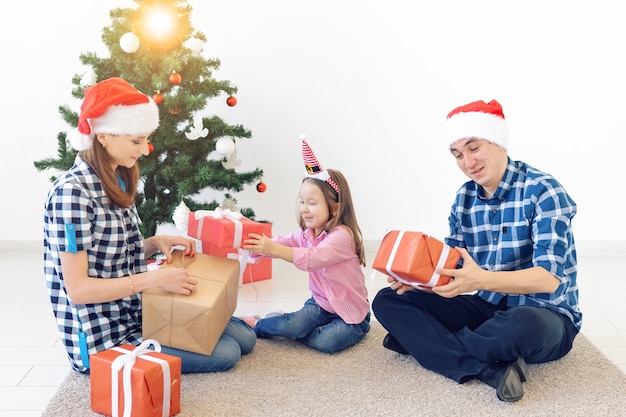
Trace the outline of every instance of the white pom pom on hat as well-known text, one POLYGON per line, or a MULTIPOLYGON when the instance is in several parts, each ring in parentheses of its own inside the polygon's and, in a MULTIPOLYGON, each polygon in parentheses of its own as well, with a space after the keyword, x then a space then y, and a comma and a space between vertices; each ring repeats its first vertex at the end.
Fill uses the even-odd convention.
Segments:
POLYGON ((71 145, 77 152, 89 149, 93 143, 93 136, 98 133, 106 133, 116 135, 140 135, 149 134, 156 130, 159 124, 159 112, 158 107, 151 98, 136 89, 126 81, 118 77, 112 77, 85 89, 85 94, 82 105, 77 128, 67 136, 71 145))
POLYGON ((445 126, 445 138, 447 147, 460 139, 473 137, 484 139, 500 146, 506 150, 508 146, 509 133, 507 123, 501 106, 496 100, 492 100, 486 104, 482 99, 456 108, 447 115, 445 126))

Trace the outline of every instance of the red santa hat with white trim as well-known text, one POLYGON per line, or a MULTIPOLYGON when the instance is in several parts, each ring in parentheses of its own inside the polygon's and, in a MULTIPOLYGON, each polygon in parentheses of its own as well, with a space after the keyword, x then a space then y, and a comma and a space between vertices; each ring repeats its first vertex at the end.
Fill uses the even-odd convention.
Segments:
POLYGON ((122 78, 112 77, 85 89, 85 92, 77 128, 68 135, 71 146, 77 151, 81 151, 91 148, 95 134, 104 133, 115 135, 147 135, 156 130, 159 124, 159 112, 158 107, 152 99, 139 91, 122 78))
POLYGON ((506 150, 508 147, 508 141, 509 135, 507 123, 501 106, 495 99, 487 103, 480 100, 456 108, 447 115, 445 126, 445 139, 448 146, 460 139, 476 137, 487 140, 502 147, 506 150))

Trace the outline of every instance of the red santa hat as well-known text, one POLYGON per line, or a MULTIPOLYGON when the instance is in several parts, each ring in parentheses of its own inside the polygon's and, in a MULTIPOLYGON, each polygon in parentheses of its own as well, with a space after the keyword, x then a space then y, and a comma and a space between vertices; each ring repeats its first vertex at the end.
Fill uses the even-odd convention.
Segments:
POLYGON ((503 113, 502 106, 495 100, 491 100, 488 104, 480 100, 456 108, 450 112, 447 116, 445 127, 445 134, 446 144, 449 145, 460 139, 473 137, 484 139, 499 145, 504 149, 508 149, 508 127, 503 113))
POLYGON ((327 182, 338 194, 340 190, 338 186, 332 179, 327 171, 323 170, 321 165, 307 142, 306 141, 306 136, 302 134, 300 138, 302 143, 302 154, 307 174, 307 178, 308 177, 316 179, 327 182))
POLYGON ((96 84, 86 89, 76 130, 70 133, 69 138, 71 146, 78 151, 82 151, 92 147, 94 134, 105 133, 116 135, 146 135, 152 133, 159 126, 159 111, 157 106, 151 98, 136 89, 126 81, 118 77, 113 77, 96 84))

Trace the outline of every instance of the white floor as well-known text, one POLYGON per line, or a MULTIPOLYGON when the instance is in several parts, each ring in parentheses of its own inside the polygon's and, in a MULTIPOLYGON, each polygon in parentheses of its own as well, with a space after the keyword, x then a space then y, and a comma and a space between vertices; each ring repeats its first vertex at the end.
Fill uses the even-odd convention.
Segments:
MULTIPOLYGON (((42 248, 40 242, 22 242, 0 241, 0 335, 0 417, 39 417, 59 385, 70 369, 55 326, 42 272, 42 248)), ((610 359, 626 373, 626 280, 622 271, 626 261, 624 242, 619 242, 618 246, 603 244, 579 244, 579 283, 584 320, 583 331, 610 359)), ((283 261, 273 260, 273 279, 244 285, 240 290, 237 316, 251 313, 262 314, 272 309, 297 310, 309 295, 306 274, 283 261)), ((373 274, 369 266, 365 271, 371 299, 386 282, 381 274, 373 274)), ((368 264, 373 260, 374 252, 368 251, 368 264)))

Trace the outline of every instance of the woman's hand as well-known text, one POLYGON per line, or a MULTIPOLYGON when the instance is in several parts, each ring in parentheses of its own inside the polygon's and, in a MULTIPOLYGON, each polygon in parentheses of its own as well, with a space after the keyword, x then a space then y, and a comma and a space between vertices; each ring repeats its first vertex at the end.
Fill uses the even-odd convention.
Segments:
POLYGON ((195 256, 196 252, 196 244, 194 239, 184 236, 162 235, 156 235, 145 240, 144 245, 146 257, 150 257, 157 252, 161 252, 166 258, 166 263, 172 263, 171 251, 176 247, 182 247, 184 251, 184 256, 195 256))
POLYGON ((187 295, 191 294, 198 284, 198 280, 188 275, 186 269, 182 268, 171 268, 160 268, 156 270, 148 272, 147 274, 151 275, 151 280, 155 286, 172 293, 187 295))

